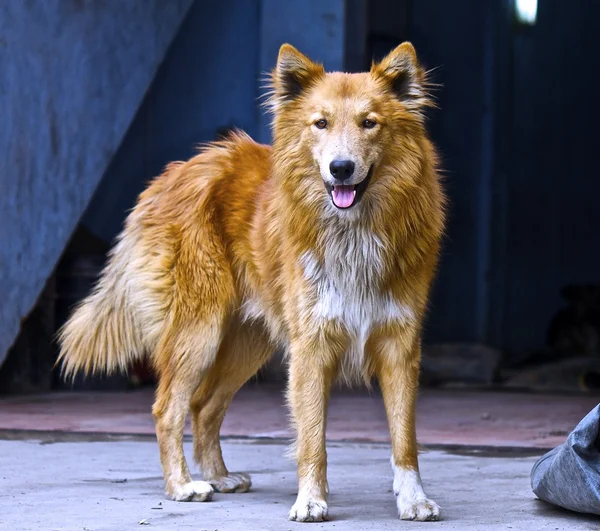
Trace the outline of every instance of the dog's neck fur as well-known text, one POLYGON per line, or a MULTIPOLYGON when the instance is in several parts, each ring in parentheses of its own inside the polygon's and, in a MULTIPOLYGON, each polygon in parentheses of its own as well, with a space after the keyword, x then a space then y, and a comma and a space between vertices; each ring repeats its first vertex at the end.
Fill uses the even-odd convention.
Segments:
POLYGON ((400 238, 391 238, 394 227, 389 225, 389 220, 396 220, 396 224, 401 223, 401 216, 392 210, 400 208, 395 202, 381 201, 368 196, 369 189, 360 203, 348 210, 339 210, 333 205, 324 188, 320 190, 312 182, 304 188, 317 188, 304 193, 296 187, 285 182, 301 182, 306 176, 294 176, 287 179, 276 179, 275 195, 278 217, 282 222, 281 230, 292 243, 298 257, 306 256, 305 252, 310 251, 311 257, 327 268, 340 271, 352 268, 359 277, 365 274, 366 278, 356 278, 357 282, 366 281, 373 283, 377 278, 381 281, 389 269, 387 265, 400 250, 394 245, 400 238), (306 219, 315 221, 307 224, 306 219))

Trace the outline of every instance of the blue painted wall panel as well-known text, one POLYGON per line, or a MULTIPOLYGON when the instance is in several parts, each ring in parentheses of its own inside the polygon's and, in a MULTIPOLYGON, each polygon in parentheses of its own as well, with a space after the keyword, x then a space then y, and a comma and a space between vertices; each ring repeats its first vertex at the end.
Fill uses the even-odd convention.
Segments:
POLYGON ((597 22, 600 15, 600 3, 589 0, 574 3, 560 2, 539 2, 537 24, 527 31, 515 32, 512 42, 513 62, 513 82, 510 88, 513 102, 513 120, 509 132, 512 148, 508 199, 505 327, 504 342, 514 350, 535 348, 543 344, 550 319, 565 302, 560 298, 560 289, 569 284, 600 283, 600 251, 598 231, 600 224, 600 180, 598 176, 598 124, 600 120, 600 104, 596 95, 600 74, 597 68, 597 22))
POLYGON ((442 86, 435 93, 439 110, 430 112, 429 128, 440 153, 446 189, 450 198, 448 228, 438 277, 435 285, 427 330, 429 339, 436 341, 483 341, 486 308, 482 308, 478 305, 484 272, 479 266, 486 257, 480 243, 480 229, 487 233, 487 214, 481 210, 487 207, 482 200, 482 175, 485 170, 482 155, 486 140, 482 135, 482 122, 484 118, 486 2, 454 1, 443 10, 436 0, 413 1, 410 13, 408 38, 412 40, 425 67, 437 69, 432 73, 432 80, 442 86))
POLYGON ((192 157, 199 143, 214 140, 218 128, 236 126, 255 136, 257 130, 259 73, 258 60, 259 32, 259 0, 224 0, 217 2, 195 1, 156 76, 119 150, 103 178, 83 218, 84 225, 97 235, 108 241, 112 240, 121 230, 124 217, 150 179, 161 173, 167 163, 192 157))
POLYGON ((0 266, 0 362, 17 334, 21 319, 30 311, 125 132, 163 56, 190 4, 190 0, 160 0, 105 2, 78 0, 47 0, 43 2, 4 1, 0 6, 0 112, 0 266))

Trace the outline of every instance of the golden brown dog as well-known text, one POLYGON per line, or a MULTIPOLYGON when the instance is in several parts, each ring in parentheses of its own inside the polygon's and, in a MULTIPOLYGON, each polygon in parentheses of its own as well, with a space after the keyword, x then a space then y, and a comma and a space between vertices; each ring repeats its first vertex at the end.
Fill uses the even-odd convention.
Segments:
POLYGON ((235 393, 267 361, 276 346, 285 347, 289 362, 289 401, 297 434, 299 493, 288 517, 298 521, 319 521, 328 518, 325 437, 325 418, 330 387, 338 374, 348 380, 378 377, 391 429, 395 493, 401 519, 437 520, 440 508, 423 493, 418 468, 414 413, 419 370, 421 328, 444 224, 444 197, 440 186, 435 153, 425 131, 423 111, 430 105, 423 70, 410 43, 403 43, 366 74, 329 73, 289 45, 282 46, 272 78, 273 148, 257 144, 242 132, 211 145, 187 162, 172 163, 139 197, 95 290, 77 309, 60 334, 64 373, 126 370, 133 361, 149 354, 160 378, 153 412, 168 497, 182 501, 211 499, 213 492, 247 491, 251 479, 245 474, 231 474, 223 463, 219 439, 220 424, 235 393), (195 454, 206 481, 192 481, 182 448, 184 421, 191 411, 195 454))

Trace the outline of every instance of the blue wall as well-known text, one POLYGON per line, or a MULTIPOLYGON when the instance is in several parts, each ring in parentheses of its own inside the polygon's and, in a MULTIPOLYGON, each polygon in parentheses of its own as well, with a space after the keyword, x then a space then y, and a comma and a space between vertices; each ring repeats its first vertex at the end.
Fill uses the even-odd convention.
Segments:
POLYGON ((195 2, 192 7, 148 91, 147 95, 119 149, 106 172, 83 218, 84 223, 92 232, 110 242, 121 230, 124 217, 149 179, 159 174, 168 162, 190 158, 198 144, 214 139, 219 127, 238 126, 253 135, 257 132, 259 13, 259 0, 243 0, 244 9, 235 8, 241 3, 235 0, 222 0, 218 2, 195 2))
POLYGON ((190 0, 160 0, 105 2, 78 0, 47 0, 43 2, 8 1, 0 4, 0 104, 2 124, 0 128, 0 295, 0 362, 17 334, 21 321, 30 311, 107 166, 114 154, 163 56, 190 4, 190 0))
POLYGON ((437 68, 432 74, 433 80, 441 86, 434 92, 440 109, 430 112, 429 128, 440 153, 445 185, 450 200, 447 236, 444 246, 441 265, 435 287, 427 330, 430 339, 441 341, 482 341, 484 333, 486 310, 485 292, 486 286, 482 264, 486 260, 489 220, 484 175, 487 170, 483 153, 489 140, 482 132, 485 107, 486 81, 486 2, 455 1, 450 8, 440 9, 440 3, 434 0, 412 1, 406 38, 412 40, 423 63, 429 68, 437 68), (479 231, 485 231, 482 239, 479 231))
POLYGON ((526 31, 513 26, 511 2, 416 0, 251 0, 195 1, 133 120, 134 113, 187 2, 136 2, 108 3, 57 0, 37 5, 26 24, 27 4, 13 3, 0 9, 0 34, 9 38, 0 42, 0 59, 10 75, 0 78, 0 102, 9 110, 7 127, 0 128, 0 145, 10 158, 2 167, 0 226, 4 245, 0 255, 0 294, 6 294, 0 326, 0 356, 16 331, 19 317, 27 313, 103 171, 104 174, 82 221, 92 232, 109 242, 121 230, 123 219, 147 181, 172 160, 189 158, 198 143, 214 139, 220 127, 240 127, 261 141, 269 141, 268 118, 259 108, 262 76, 273 67, 280 44, 288 41, 332 70, 368 68, 371 52, 381 54, 406 38, 413 41, 425 66, 437 68, 432 79, 442 85, 436 93, 440 109, 430 113, 429 129, 440 151, 451 203, 448 231, 440 272, 433 294, 427 337, 435 341, 482 341, 514 352, 543 344, 549 318, 560 307, 559 288, 570 282, 599 282, 600 258, 594 230, 600 223, 595 135, 600 107, 592 93, 599 76, 595 65, 594 22, 600 14, 600 4, 587 0, 575 3, 540 2, 538 24, 526 31), (127 125, 131 125, 116 154, 115 150, 127 125))
POLYGON ((508 92, 512 102, 511 121, 506 129, 512 145, 509 151, 509 178, 506 189, 506 300, 504 308, 504 342, 523 348, 535 347, 543 340, 548 322, 561 303, 559 289, 568 284, 600 283, 600 212, 599 203, 600 193, 598 131, 600 120, 600 102, 597 96, 600 79, 597 38, 600 3, 590 0, 575 2, 539 2, 538 23, 527 31, 515 32, 511 41, 512 79, 508 92))
POLYGON ((513 22, 512 2, 472 2, 465 0, 443 3, 437 0, 412 0, 410 5, 406 37, 412 39, 427 66, 438 67, 433 80, 443 85, 437 93, 440 109, 432 113, 429 128, 441 152, 447 190, 451 198, 448 231, 439 277, 434 291, 427 336, 433 340, 480 341, 503 348, 514 361, 545 345, 545 336, 552 317, 564 304, 559 291, 568 284, 600 283, 600 250, 597 230, 600 224, 597 134, 600 104, 594 93, 600 81, 597 64, 596 22, 600 14, 600 3, 589 0, 578 2, 539 2, 537 23, 532 27, 519 27, 513 22))

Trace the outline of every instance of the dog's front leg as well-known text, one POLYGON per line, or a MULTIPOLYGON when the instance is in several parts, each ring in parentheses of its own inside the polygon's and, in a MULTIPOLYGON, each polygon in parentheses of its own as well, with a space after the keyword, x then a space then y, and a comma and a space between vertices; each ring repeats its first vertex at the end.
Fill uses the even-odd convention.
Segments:
POLYGON ((316 522, 328 519, 328 509, 326 501, 327 481, 326 474, 327 462, 325 444, 326 410, 334 371, 336 356, 331 347, 323 341, 305 341, 292 343, 290 347, 290 366, 288 398, 297 434, 296 447, 299 487, 297 499, 289 514, 290 520, 302 522, 316 522))
POLYGON ((386 339, 381 342, 377 354, 376 369, 383 397, 389 424, 392 446, 392 457, 391 461, 394 472, 393 490, 396 497, 398 512, 401 519, 425 521, 439 519, 440 506, 427 498, 422 487, 418 464, 418 454, 415 424, 415 410, 418 385, 420 358, 420 343, 418 339, 413 340, 409 339, 410 335, 404 331, 399 336, 386 339), (407 340, 413 343, 412 347, 407 346, 407 340))

